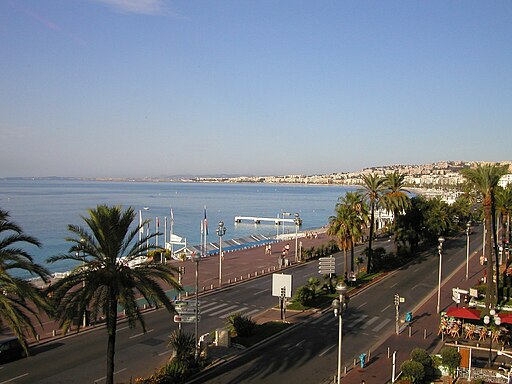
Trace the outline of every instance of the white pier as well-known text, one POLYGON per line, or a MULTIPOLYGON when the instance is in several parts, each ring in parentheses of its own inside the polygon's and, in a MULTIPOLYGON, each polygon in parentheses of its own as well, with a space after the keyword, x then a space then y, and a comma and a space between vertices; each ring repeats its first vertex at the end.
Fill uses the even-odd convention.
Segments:
POLYGON ((295 219, 279 218, 280 217, 272 218, 259 217, 243 216, 235 216, 235 223, 240 223, 243 221, 251 221, 255 223, 255 224, 259 224, 262 222, 272 222, 276 225, 280 225, 282 223, 295 223, 295 219))

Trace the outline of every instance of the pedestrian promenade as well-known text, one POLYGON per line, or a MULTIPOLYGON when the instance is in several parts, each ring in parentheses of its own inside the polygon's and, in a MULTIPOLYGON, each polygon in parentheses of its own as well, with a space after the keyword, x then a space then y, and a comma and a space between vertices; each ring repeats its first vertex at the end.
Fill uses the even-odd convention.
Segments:
MULTIPOLYGON (((341 380, 341 384, 361 384, 363 380, 367 384, 382 384, 391 382, 393 365, 393 353, 396 352, 395 359, 395 371, 397 375, 400 370, 400 365, 410 358, 410 352, 415 348, 421 348, 433 353, 437 353, 443 345, 441 338, 438 334, 440 319, 436 312, 437 302, 437 287, 427 299, 417 305, 413 310, 413 320, 410 327, 405 326, 399 336, 394 332, 383 338, 370 349, 370 359, 364 368, 360 368, 359 361, 355 367, 352 361, 345 361, 344 366, 350 367, 341 380)), ((470 256, 469 273, 469 281, 465 280, 465 264, 460 267, 453 273, 443 279, 441 294, 441 311, 445 311, 449 306, 453 306, 452 295, 452 287, 467 289, 476 284, 483 274, 484 267, 479 264, 476 251, 470 256)))

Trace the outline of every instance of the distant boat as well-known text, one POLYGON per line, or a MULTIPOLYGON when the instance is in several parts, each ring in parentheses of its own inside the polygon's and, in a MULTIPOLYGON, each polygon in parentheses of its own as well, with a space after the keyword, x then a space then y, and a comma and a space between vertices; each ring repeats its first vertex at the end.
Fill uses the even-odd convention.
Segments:
POLYGON ((149 210, 149 207, 145 207, 142 209, 146 210, 149 210))

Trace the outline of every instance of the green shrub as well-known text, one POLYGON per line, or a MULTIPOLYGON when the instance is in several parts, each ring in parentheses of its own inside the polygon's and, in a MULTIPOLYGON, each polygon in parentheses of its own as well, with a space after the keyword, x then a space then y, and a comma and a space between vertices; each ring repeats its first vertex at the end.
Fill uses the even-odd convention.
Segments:
POLYGON ((451 376, 453 377, 456 371, 458 366, 460 365, 461 357, 460 353, 458 352, 456 348, 452 347, 443 347, 440 352, 442 360, 442 364, 447 367, 449 371, 451 376))
POLYGON ((178 330, 174 330, 169 337, 169 341, 168 345, 172 348, 175 353, 175 359, 181 361, 185 361, 189 360, 193 358, 195 354, 195 335, 178 330))
POLYGON ((231 331, 235 332, 237 336, 244 337, 248 337, 254 334, 256 327, 256 322, 249 317, 243 315, 239 313, 235 313, 228 317, 228 321, 231 331))
POLYGON ((432 365, 432 359, 428 352, 425 350, 421 348, 416 348, 411 351, 411 352, 410 356, 411 360, 421 363, 424 367, 431 367, 432 365))
POLYGON ((418 383, 422 381, 425 376, 424 366, 420 363, 416 361, 411 360, 407 360, 402 363, 400 368, 405 379, 410 379, 414 383, 418 383))
POLYGON ((295 294, 294 300, 300 304, 304 306, 307 306, 315 297, 315 291, 314 287, 313 289, 308 286, 303 286, 298 288, 295 294))

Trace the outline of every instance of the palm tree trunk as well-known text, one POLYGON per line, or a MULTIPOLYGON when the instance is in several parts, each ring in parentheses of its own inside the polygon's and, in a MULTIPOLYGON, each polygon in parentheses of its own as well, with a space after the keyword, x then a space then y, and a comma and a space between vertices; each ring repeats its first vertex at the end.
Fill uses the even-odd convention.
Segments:
POLYGON ((498 240, 497 235, 498 235, 497 231, 496 214, 496 209, 495 204, 493 198, 491 205, 492 232, 493 246, 495 259, 496 271, 496 302, 499 303, 500 301, 500 290, 499 288, 500 284, 499 265, 498 240))
POLYGON ((117 300, 110 294, 107 317, 107 330, 108 334, 107 357, 107 367, 106 384, 114 384, 114 360, 116 339, 117 317, 117 300))
POLYGON ((371 273, 372 269, 372 255, 373 251, 372 249, 372 245, 374 230, 375 209, 375 205, 373 201, 372 200, 371 207, 370 223, 369 232, 368 252, 367 255, 367 273, 371 273))
POLYGON ((487 285, 485 301, 487 315, 491 308, 495 307, 496 303, 496 296, 495 287, 493 280, 493 268, 491 246, 492 224, 491 204, 484 204, 484 214, 485 226, 486 230, 484 234, 485 250, 484 258, 487 258, 487 285))

